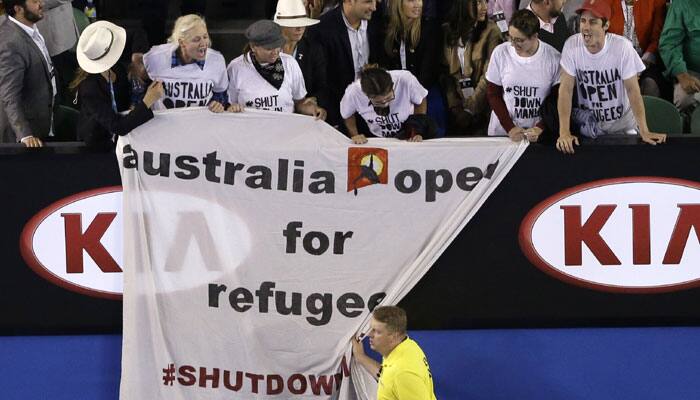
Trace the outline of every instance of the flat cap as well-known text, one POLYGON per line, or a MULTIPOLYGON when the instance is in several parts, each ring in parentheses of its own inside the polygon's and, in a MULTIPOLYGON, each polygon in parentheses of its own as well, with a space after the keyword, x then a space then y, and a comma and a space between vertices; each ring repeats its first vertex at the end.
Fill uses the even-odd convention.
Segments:
POLYGON ((281 27, 271 20, 258 20, 246 29, 245 35, 251 44, 269 49, 280 48, 286 41, 282 34, 281 27))

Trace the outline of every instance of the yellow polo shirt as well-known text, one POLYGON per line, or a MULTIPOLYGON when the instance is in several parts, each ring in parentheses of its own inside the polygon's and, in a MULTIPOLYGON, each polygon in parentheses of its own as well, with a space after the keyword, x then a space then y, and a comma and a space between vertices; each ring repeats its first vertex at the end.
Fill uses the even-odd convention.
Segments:
POLYGON ((426 357, 417 343, 409 338, 407 338, 393 349, 389 355, 383 359, 378 386, 377 400, 435 400, 432 377, 426 357))

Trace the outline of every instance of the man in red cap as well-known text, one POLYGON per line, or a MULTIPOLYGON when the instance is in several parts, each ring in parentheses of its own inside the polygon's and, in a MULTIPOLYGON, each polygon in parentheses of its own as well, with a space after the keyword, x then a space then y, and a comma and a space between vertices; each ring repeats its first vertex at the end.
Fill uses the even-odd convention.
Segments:
POLYGON ((561 64, 562 69, 558 103, 560 130, 556 146, 560 151, 570 154, 574 152, 574 144, 579 145, 578 138, 570 133, 570 123, 572 115, 572 96, 575 85, 577 89, 578 109, 574 111, 576 125, 586 120, 594 121, 595 127, 581 128, 581 133, 593 137, 600 134, 640 134, 642 141, 653 145, 665 142, 667 135, 650 132, 646 123, 646 116, 638 82, 638 76, 646 67, 628 39, 621 36, 607 33, 612 10, 607 0, 585 0, 577 12, 580 17, 580 33, 572 36, 566 42, 562 51, 561 64))

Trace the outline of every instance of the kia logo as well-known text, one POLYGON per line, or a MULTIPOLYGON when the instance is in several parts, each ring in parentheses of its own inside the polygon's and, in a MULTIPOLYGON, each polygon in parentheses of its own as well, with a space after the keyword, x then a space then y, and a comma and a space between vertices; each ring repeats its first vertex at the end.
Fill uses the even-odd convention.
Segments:
POLYGON ((520 227, 519 240, 522 251, 532 263, 546 273, 567 283, 607 292, 646 293, 669 292, 700 286, 700 183, 686 180, 656 177, 636 177, 601 180, 579 185, 554 195, 539 204, 526 215, 520 227))
POLYGON ((41 211, 28 222, 23 230, 20 240, 20 251, 25 261, 36 273, 54 284, 75 292, 91 296, 117 300, 122 299, 123 277, 121 266, 122 242, 122 222, 121 218, 122 198, 120 186, 112 186, 79 193, 56 202, 41 211))

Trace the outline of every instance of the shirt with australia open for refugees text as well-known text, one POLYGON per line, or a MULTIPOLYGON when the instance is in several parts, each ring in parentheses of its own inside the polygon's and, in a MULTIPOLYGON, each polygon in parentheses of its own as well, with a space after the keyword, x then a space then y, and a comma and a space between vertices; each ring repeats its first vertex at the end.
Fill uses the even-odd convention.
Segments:
POLYGON ((609 134, 636 133, 637 125, 623 81, 632 78, 644 70, 645 66, 629 40, 621 36, 610 33, 606 34, 604 46, 598 53, 592 54, 586 49, 582 35, 580 33, 570 37, 566 42, 562 51, 561 66, 565 73, 575 77, 579 107, 592 111, 601 130, 609 134))
POLYGON ((228 78, 226 74, 226 66, 224 56, 214 49, 207 49, 203 69, 196 63, 172 67, 172 56, 177 47, 169 43, 152 47, 149 52, 144 55, 144 64, 149 77, 155 81, 163 81, 165 96, 154 104, 153 110, 189 107, 207 106, 212 97, 214 92, 225 92, 228 87, 228 78))
POLYGON ((359 79, 350 84, 347 88, 340 104, 340 111, 343 118, 348 118, 357 112, 365 120, 372 134, 379 137, 395 137, 408 117, 414 113, 414 107, 420 104, 429 92, 422 86, 411 72, 400 70, 389 71, 393 82, 394 97, 389 106, 390 110, 388 116, 381 116, 377 114, 367 95, 362 91, 359 79))

